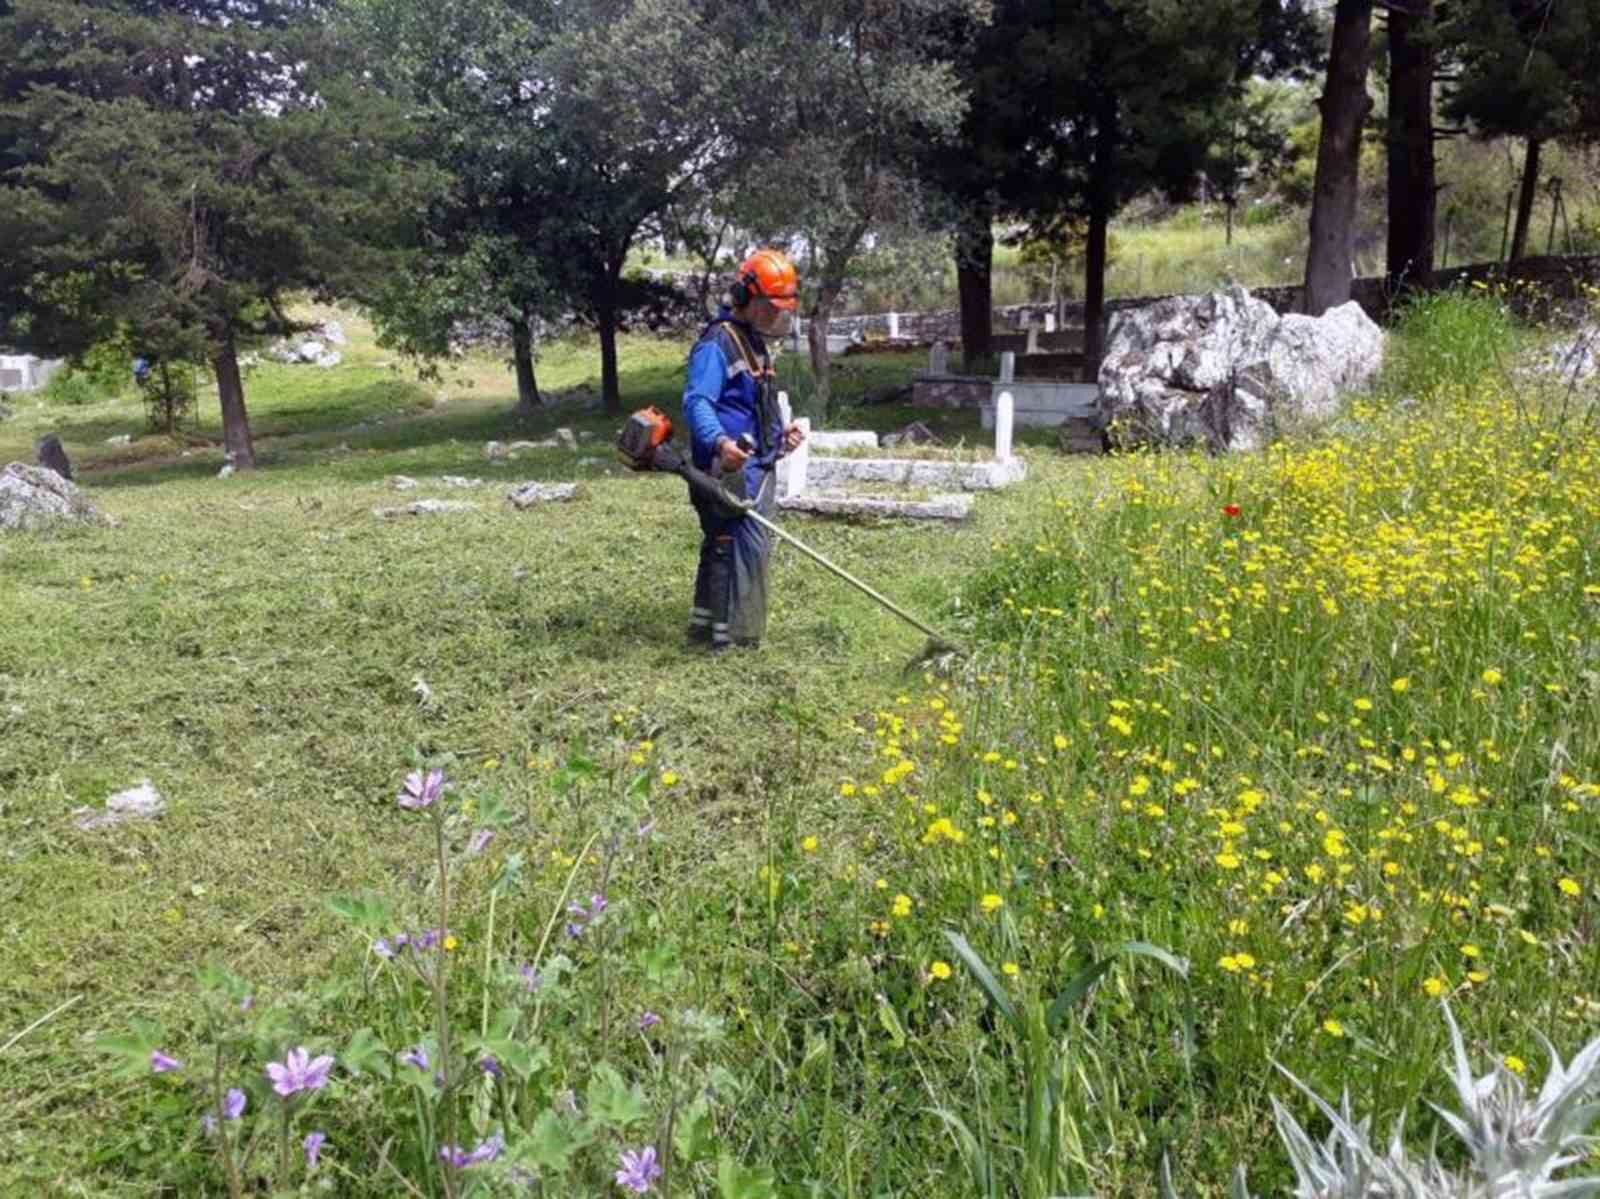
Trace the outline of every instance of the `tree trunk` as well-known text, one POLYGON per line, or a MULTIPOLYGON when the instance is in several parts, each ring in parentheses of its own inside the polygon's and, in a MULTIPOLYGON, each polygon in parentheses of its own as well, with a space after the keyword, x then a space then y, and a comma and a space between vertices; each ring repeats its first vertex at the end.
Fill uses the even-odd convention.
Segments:
POLYGON ((1515 226, 1512 238, 1509 260, 1516 261, 1524 256, 1538 180, 1541 145, 1540 139, 1528 138, 1517 205, 1515 226))
POLYGON ((971 373, 973 363, 988 357, 992 352, 992 265, 994 244, 991 207, 986 203, 979 203, 966 213, 958 230, 956 242, 956 261, 960 314, 960 331, 964 369, 971 373))
POLYGON ((1096 202, 1090 212, 1085 260, 1085 294, 1082 380, 1086 383, 1096 383, 1104 346, 1104 308, 1109 216, 1106 205, 1096 202))
POLYGON ((1095 138, 1089 190, 1089 221, 1085 254, 1085 292, 1082 379, 1085 383, 1096 383, 1103 354, 1105 322, 1104 312, 1105 280, 1108 255, 1108 228, 1114 201, 1114 151, 1117 135, 1112 114, 1101 113, 1095 138))
POLYGON ((1315 316, 1350 299, 1359 174, 1360 131, 1371 105, 1365 88, 1369 57, 1372 0, 1337 0, 1329 61, 1324 91, 1318 102, 1321 118, 1304 289, 1304 311, 1315 316))
POLYGON ((1433 147, 1432 96, 1434 77, 1434 51, 1431 39, 1433 0, 1410 0, 1411 10, 1390 9, 1388 28, 1390 67, 1387 154, 1388 231, 1386 253, 1386 271, 1391 297, 1410 287, 1426 286, 1433 270, 1437 191, 1433 147))
POLYGON ((619 301, 620 279, 627 248, 625 244, 614 259, 603 264, 600 275, 595 279, 596 289, 593 299, 601 350, 603 410, 609 415, 621 415, 622 409, 617 353, 617 337, 620 322, 619 301))
POLYGON ((832 311, 842 289, 841 284, 824 279, 816 294, 816 301, 807 318, 806 331, 813 381, 812 412, 820 412, 828 419, 834 415, 835 407, 831 391, 831 365, 827 349, 827 334, 832 311))
POLYGON ((518 400, 513 414, 519 416, 532 416, 542 405, 534 371, 532 322, 525 314, 511 321, 514 364, 518 393, 518 400))
POLYGON ((229 329, 215 344, 212 365, 217 379, 225 445, 228 458, 236 471, 253 469, 255 465, 252 439, 247 416, 233 333, 229 329))

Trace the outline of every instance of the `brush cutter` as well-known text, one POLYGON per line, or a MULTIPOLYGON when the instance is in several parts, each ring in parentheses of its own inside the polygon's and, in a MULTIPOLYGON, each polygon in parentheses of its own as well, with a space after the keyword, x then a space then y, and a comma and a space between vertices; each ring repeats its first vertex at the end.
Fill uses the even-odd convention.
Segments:
MULTIPOLYGON (((706 498, 728 514, 748 517, 822 567, 860 591, 884 608, 928 636, 933 641, 922 656, 956 649, 955 644, 928 625, 788 533, 757 511, 753 503, 734 496, 713 476, 699 469, 672 443, 673 427, 668 416, 652 405, 634 412, 620 433, 617 448, 621 460, 632 469, 640 472, 657 471, 681 476, 692 490, 706 498)), ((740 449, 751 452, 755 447, 747 435, 739 439, 740 449)))

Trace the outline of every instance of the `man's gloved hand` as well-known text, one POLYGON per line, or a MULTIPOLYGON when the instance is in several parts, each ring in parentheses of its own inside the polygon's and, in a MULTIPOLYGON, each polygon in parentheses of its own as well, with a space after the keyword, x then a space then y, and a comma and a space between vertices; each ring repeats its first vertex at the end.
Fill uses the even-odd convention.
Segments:
POLYGON ((805 432, 798 423, 791 422, 784 430, 784 453, 792 453, 805 441, 805 432))
POLYGON ((733 438, 724 436, 717 443, 718 460, 724 473, 733 473, 741 469, 751 455, 739 447, 733 438))

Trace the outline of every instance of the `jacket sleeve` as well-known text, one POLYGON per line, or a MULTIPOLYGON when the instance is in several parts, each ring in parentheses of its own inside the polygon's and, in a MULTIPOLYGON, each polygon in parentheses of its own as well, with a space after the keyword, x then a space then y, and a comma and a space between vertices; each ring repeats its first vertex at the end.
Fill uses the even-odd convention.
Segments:
POLYGON ((690 354, 682 407, 689 430, 693 455, 697 463, 703 466, 713 457, 717 440, 725 434, 714 405, 721 394, 727 371, 727 362, 723 352, 713 338, 699 343, 690 354))

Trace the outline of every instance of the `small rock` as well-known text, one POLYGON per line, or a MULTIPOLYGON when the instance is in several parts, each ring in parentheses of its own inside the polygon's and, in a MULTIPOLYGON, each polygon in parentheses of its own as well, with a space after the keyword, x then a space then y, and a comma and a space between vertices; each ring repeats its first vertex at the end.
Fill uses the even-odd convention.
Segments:
POLYGON ((297 344, 294 348, 295 357, 301 362, 309 364, 316 363, 327 351, 320 341, 308 339, 297 344))
POLYGON ((347 337, 340 322, 330 319, 319 324, 316 330, 317 335, 322 341, 335 346, 344 346, 347 342, 347 337))
POLYGON ((342 361, 342 354, 337 351, 327 351, 320 354, 312 361, 314 365, 325 369, 338 366, 342 361))
POLYGON ((447 475, 439 478, 439 484, 449 488, 473 488, 481 486, 484 481, 480 478, 468 478, 459 476, 447 475))
POLYGON ((504 444, 496 440, 492 440, 485 443, 483 450, 485 457, 492 460, 505 457, 509 450, 504 444))
POLYGON ((72 812, 78 829, 89 830, 118 825, 133 819, 152 819, 161 815, 165 809, 165 800, 147 778, 137 786, 119 792, 107 798, 103 811, 88 807, 77 808, 72 812))
POLYGON ((407 491, 415 489, 418 485, 417 480, 403 475, 394 475, 387 479, 388 485, 393 489, 399 491, 407 491))
POLYGON ((477 510, 478 505, 470 502, 432 499, 421 499, 400 507, 376 508, 372 513, 383 520, 401 516, 446 513, 477 510))
POLYGON ((127 446, 131 444, 132 439, 132 435, 125 433, 111 436, 105 439, 105 444, 112 446, 127 446))
POLYGON ((577 450, 577 440, 572 429, 567 427, 559 427, 554 432, 553 438, 556 445, 569 450, 577 450))
POLYGON ((226 462, 217 473, 216 478, 222 479, 230 477, 234 472, 234 465, 230 462, 226 462))
POLYGON ((507 500, 519 509, 525 509, 539 503, 563 501, 569 501, 575 497, 577 490, 577 483, 543 483, 530 481, 520 484, 507 493, 507 500))
POLYGON ((939 439, 923 422, 914 421, 900 430, 884 435, 881 440, 881 445, 886 448, 903 444, 910 445, 940 445, 939 439))

